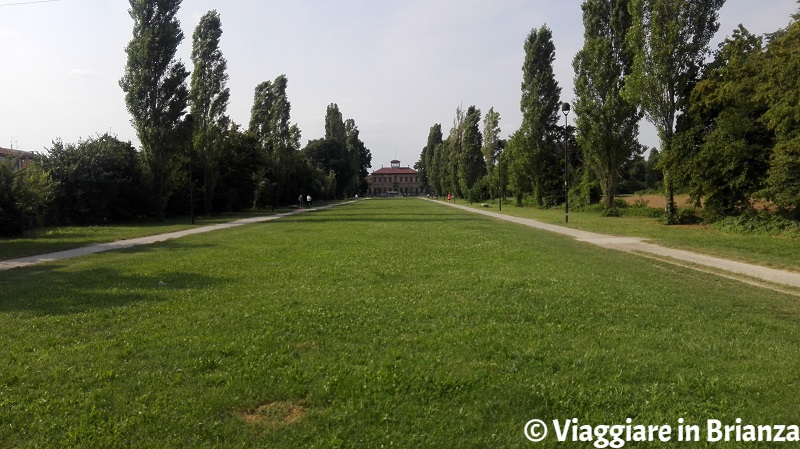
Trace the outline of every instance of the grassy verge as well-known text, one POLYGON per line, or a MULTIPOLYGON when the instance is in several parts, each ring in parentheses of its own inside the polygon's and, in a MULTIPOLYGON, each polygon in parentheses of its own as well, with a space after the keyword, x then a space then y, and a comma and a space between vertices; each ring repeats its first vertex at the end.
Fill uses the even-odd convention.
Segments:
MULTIPOLYGON (((569 214, 569 223, 565 224, 564 208, 546 209, 516 207, 511 204, 503 204, 502 213, 509 215, 535 219, 544 222, 589 231, 613 235, 641 237, 669 247, 684 249, 730 259, 796 271, 800 271, 800 239, 782 235, 775 236, 765 235, 746 235, 715 229, 707 225, 685 225, 667 226, 662 224, 659 219, 635 216, 605 217, 593 212, 582 212, 571 210, 569 214)), ((475 202, 472 207, 498 212, 498 205, 496 201, 487 208, 475 202)), ((458 200, 458 204, 470 206, 466 201, 458 200)))
MULTIPOLYGON (((522 427, 529 419, 579 419, 582 424, 676 424, 680 418, 699 426, 707 421, 799 424, 800 306, 795 298, 528 229, 414 199, 369 201, 154 245, 0 273, 0 323, 5 343, 0 349, 0 447, 299 447, 530 448, 522 427)), ((558 444, 552 436, 536 448, 591 447, 591 443, 558 444)), ((757 444, 725 443, 725 447, 764 447, 757 444)), ((674 441, 657 447, 676 448, 688 445, 674 441)), ((652 447, 632 442, 624 447, 652 447)))
POLYGON ((204 225, 233 221, 237 219, 255 216, 268 215, 279 212, 263 211, 258 211, 223 215, 211 217, 197 217, 193 226, 188 217, 172 218, 163 222, 149 221, 143 221, 103 226, 70 226, 36 229, 19 238, 0 238, 0 260, 4 260, 18 258, 81 247, 97 243, 103 243, 178 231, 204 225))

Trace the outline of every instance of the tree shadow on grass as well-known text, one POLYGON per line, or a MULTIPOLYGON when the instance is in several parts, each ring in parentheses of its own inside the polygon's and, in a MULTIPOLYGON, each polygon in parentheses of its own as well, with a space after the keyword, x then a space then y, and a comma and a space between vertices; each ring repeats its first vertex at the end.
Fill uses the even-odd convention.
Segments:
MULTIPOLYGON (((230 282, 227 278, 165 266, 157 270, 128 270, 123 267, 115 268, 116 263, 104 266, 91 263, 84 269, 74 269, 75 259, 61 261, 15 269, 0 273, 0 313, 26 312, 44 316, 76 314, 94 310, 126 306, 134 303, 178 300, 190 291, 222 286, 230 282)), ((122 250, 118 252, 140 253, 164 248, 165 243, 122 250)), ((189 250, 212 245, 182 245, 175 242, 166 246, 187 247, 182 249, 189 250)))

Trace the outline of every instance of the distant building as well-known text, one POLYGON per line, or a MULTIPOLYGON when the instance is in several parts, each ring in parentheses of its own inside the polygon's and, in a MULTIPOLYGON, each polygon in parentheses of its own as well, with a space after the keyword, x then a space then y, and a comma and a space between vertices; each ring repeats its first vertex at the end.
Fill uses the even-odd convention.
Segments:
POLYGON ((4 148, 0 147, 0 163, 5 164, 11 161, 17 170, 25 167, 30 164, 34 157, 34 153, 18 150, 4 148))
POLYGON ((419 175, 417 171, 409 167, 401 167, 399 160, 391 160, 391 167, 383 167, 373 172, 367 178, 368 186, 368 195, 373 196, 416 196, 421 194, 421 187, 419 181, 419 175))

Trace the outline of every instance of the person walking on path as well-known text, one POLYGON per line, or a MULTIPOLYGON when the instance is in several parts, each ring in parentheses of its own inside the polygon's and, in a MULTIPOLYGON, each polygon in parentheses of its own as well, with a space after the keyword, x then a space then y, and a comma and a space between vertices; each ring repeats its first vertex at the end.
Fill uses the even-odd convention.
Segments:
POLYGON ((312 199, 311 195, 307 195, 307 197, 306 198, 308 207, 311 208, 312 206, 312 199))
POLYGON ((298 198, 298 207, 301 209, 305 208, 304 207, 304 195, 302 194, 300 194, 298 198))

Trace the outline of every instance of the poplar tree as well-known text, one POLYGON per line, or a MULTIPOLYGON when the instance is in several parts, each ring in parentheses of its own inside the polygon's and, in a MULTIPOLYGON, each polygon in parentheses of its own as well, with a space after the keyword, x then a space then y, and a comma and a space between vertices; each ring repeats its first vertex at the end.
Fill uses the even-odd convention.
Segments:
POLYGON ((483 145, 482 136, 479 127, 482 112, 473 105, 468 108, 464 120, 462 144, 462 148, 459 157, 458 172, 461 191, 464 195, 468 195, 477 181, 485 175, 486 169, 483 159, 483 155, 481 151, 483 145))
POLYGON ((300 131, 298 127, 290 122, 291 105, 286 92, 288 85, 288 78, 284 75, 279 75, 273 82, 267 81, 261 83, 255 88, 254 99, 249 126, 249 132, 258 141, 264 166, 256 175, 260 184, 259 191, 263 194, 266 189, 275 194, 280 193, 285 201, 290 200, 288 188, 290 174, 293 164, 293 154, 300 149, 300 131))
POLYGON ((632 26, 627 38, 629 47, 633 53, 633 69, 623 89, 624 98, 639 106, 647 119, 656 127, 661 143, 660 159, 663 172, 666 202, 665 213, 668 224, 678 222, 674 199, 674 172, 682 160, 679 153, 673 149, 677 114, 685 108, 690 90, 697 80, 705 58, 709 51, 708 46, 710 40, 719 28, 718 12, 726 0, 631 0, 630 7, 632 26))
MULTIPOLYGON (((534 198, 537 204, 543 205, 546 199, 550 202, 554 202, 560 191, 558 161, 555 148, 559 133, 558 121, 560 113, 560 102, 561 89, 555 79, 553 64, 555 57, 555 47, 553 43, 551 30, 545 25, 538 29, 534 28, 529 34, 525 42, 525 58, 523 69, 522 96, 521 100, 522 124, 520 131, 523 135, 519 141, 525 145, 515 155, 525 159, 511 164, 516 169, 527 169, 533 185, 534 198)), ((526 176, 516 176, 516 179, 522 179, 526 176)))
POLYGON ((500 138, 499 136, 501 131, 499 125, 500 115, 491 108, 484 117, 483 144, 482 151, 487 174, 490 180, 489 185, 494 184, 494 170, 496 166, 498 156, 501 150, 500 145, 500 138))
POLYGON ((203 184, 204 212, 208 215, 211 211, 215 189, 219 179, 219 163, 223 134, 229 123, 229 119, 226 114, 230 93, 227 86, 228 76, 226 72, 227 63, 219 47, 222 32, 220 16, 215 9, 208 12, 202 17, 193 34, 192 59, 193 67, 190 96, 191 110, 194 120, 194 147, 198 153, 203 172, 203 184))
POLYGON ((332 139, 337 141, 342 147, 346 147, 346 131, 342 113, 341 113, 337 104, 332 102, 327 108, 325 122, 325 139, 332 139))
POLYGON ((183 137, 185 130, 179 127, 188 102, 188 90, 185 83, 188 73, 183 63, 175 58, 176 51, 184 36, 176 16, 182 0, 129 0, 130 7, 128 12, 134 23, 132 39, 126 47, 127 59, 124 76, 119 83, 125 94, 126 106, 132 117, 132 123, 140 140, 143 159, 152 188, 151 196, 153 211, 157 218, 163 219, 168 200, 175 187, 174 179, 180 160, 179 152, 188 144, 183 137))
POLYGON ((439 183, 440 171, 436 163, 437 153, 441 151, 443 140, 441 125, 437 123, 430 128, 426 145, 423 151, 423 164, 426 175, 426 187, 436 195, 440 195, 441 191, 439 183))
POLYGON ((626 47, 626 37, 631 25, 631 16, 628 8, 629 0, 586 0, 583 4, 584 46, 577 54, 573 62, 575 73, 575 110, 577 118, 578 143, 584 154, 585 159, 599 181, 603 192, 606 211, 613 208, 615 195, 623 164, 641 149, 637 140, 640 115, 636 105, 626 100, 621 93, 632 66, 632 54, 626 47))

